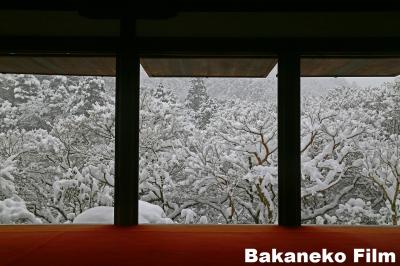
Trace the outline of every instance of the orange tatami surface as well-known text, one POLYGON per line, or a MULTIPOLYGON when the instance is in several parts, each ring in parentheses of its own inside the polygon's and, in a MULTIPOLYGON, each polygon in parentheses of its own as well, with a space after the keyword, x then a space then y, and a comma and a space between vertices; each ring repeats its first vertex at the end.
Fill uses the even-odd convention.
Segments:
MULTIPOLYGON (((395 227, 330 227, 305 226, 298 228, 287 228, 278 226, 254 225, 141 225, 133 227, 122 227, 98 225, 91 226, 75 225, 46 225, 22 226, 0 226, 0 266, 31 265, 45 266, 80 265, 112 266, 133 265, 141 266, 150 265, 158 266, 179 265, 192 266, 199 265, 204 266, 211 265, 261 265, 257 263, 251 264, 244 264, 244 248, 256 248, 259 252, 269 251, 273 248, 283 251, 320 251, 323 247, 331 251, 344 252, 349 256, 345 265, 352 265, 353 248, 375 248, 379 250, 395 252, 399 257, 400 251, 400 229, 395 227)), ((399 262, 389 265, 400 265, 399 262)), ((374 265, 359 263, 358 265, 374 265)))

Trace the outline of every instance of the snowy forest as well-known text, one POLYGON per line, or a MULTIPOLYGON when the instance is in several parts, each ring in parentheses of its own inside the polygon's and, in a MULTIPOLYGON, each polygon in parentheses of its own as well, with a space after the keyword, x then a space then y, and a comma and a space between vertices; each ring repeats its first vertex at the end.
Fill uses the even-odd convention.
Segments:
MULTIPOLYGON (((139 193, 141 205, 152 206, 161 218, 149 221, 185 224, 276 224, 278 215, 277 130, 276 82, 270 80, 248 84, 244 81, 217 81, 195 78, 180 82, 153 80, 141 80, 140 105, 140 154, 139 193), (230 90, 218 90, 218 86, 223 83, 232 85, 230 90), (268 84, 268 89, 259 84, 268 84)), ((53 223, 71 223, 84 213, 100 206, 113 206, 114 196, 115 87, 113 79, 97 77, 47 76, 2 74, 0 81, 0 224, 53 223)), ((320 93, 303 93, 301 121, 302 199, 302 220, 303 224, 398 225, 400 219, 400 80, 374 87, 359 87, 348 84, 326 88, 320 93)))

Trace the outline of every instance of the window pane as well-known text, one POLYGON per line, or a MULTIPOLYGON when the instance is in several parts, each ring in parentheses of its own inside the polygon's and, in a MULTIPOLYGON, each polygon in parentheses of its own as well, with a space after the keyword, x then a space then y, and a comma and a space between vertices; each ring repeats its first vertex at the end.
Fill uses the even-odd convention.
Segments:
POLYGON ((399 197, 400 171, 399 153, 400 143, 400 114, 399 110, 400 96, 400 81, 394 77, 400 73, 400 60, 397 67, 393 64, 398 59, 302 59, 302 75, 307 77, 302 77, 301 151, 302 167, 302 219, 304 224, 396 225, 399 221, 400 195, 399 197), (312 77, 312 76, 338 76, 337 78, 323 77, 312 77), (353 74, 360 77, 351 77, 353 74))
POLYGON ((90 223, 113 223, 114 181, 114 136, 115 82, 114 78, 103 78, 91 76, 68 76, 13 74, 0 74, 0 224, 90 223))
MULTIPOLYGON (((267 77, 262 78, 201 78, 197 77, 179 78, 150 78, 145 71, 141 68, 140 115, 140 182, 139 186, 140 206, 139 213, 140 223, 217 224, 268 224, 277 222, 277 157, 276 68, 267 77)), ((203 73, 201 68, 187 69, 181 70, 169 62, 171 68, 164 72, 168 74, 185 73, 203 73)), ((212 73, 229 73, 224 69, 210 67, 212 73)), ((156 70, 148 67, 149 72, 156 70)), ((180 66, 187 66, 186 61, 180 66)))

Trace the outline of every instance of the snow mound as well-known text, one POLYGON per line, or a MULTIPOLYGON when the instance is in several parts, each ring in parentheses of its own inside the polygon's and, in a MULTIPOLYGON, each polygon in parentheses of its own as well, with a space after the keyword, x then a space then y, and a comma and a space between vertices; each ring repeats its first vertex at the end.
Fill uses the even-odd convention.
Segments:
MULTIPOLYGON (((101 206, 89 209, 83 212, 76 217, 73 222, 75 224, 114 224, 114 207, 101 206)), ((139 224, 164 224, 173 223, 171 219, 167 218, 164 212, 161 207, 143 201, 139 201, 139 224)))
POLYGON ((114 222, 114 208, 112 207, 104 206, 100 206, 98 207, 90 208, 76 216, 73 222, 75 224, 113 224, 114 222))
POLYGON ((139 223, 142 224, 150 223, 151 224, 169 224, 174 222, 171 219, 167 218, 166 215, 161 207, 157 205, 151 204, 147 202, 143 201, 139 201, 139 223))
POLYGON ((25 204, 23 200, 17 196, 13 196, 2 201, 0 201, 0 224, 36 224, 41 223, 40 219, 36 218, 32 213, 28 211, 25 204))

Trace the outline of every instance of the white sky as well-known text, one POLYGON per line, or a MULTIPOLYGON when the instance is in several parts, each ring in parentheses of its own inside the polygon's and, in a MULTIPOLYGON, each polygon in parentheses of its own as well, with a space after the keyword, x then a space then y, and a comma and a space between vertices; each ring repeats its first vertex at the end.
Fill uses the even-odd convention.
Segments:
POLYGON ((365 87, 372 86, 370 87, 378 86, 386 82, 392 82, 397 78, 395 77, 348 77, 350 78, 345 78, 349 83, 356 82, 359 86, 364 87, 365 87))

